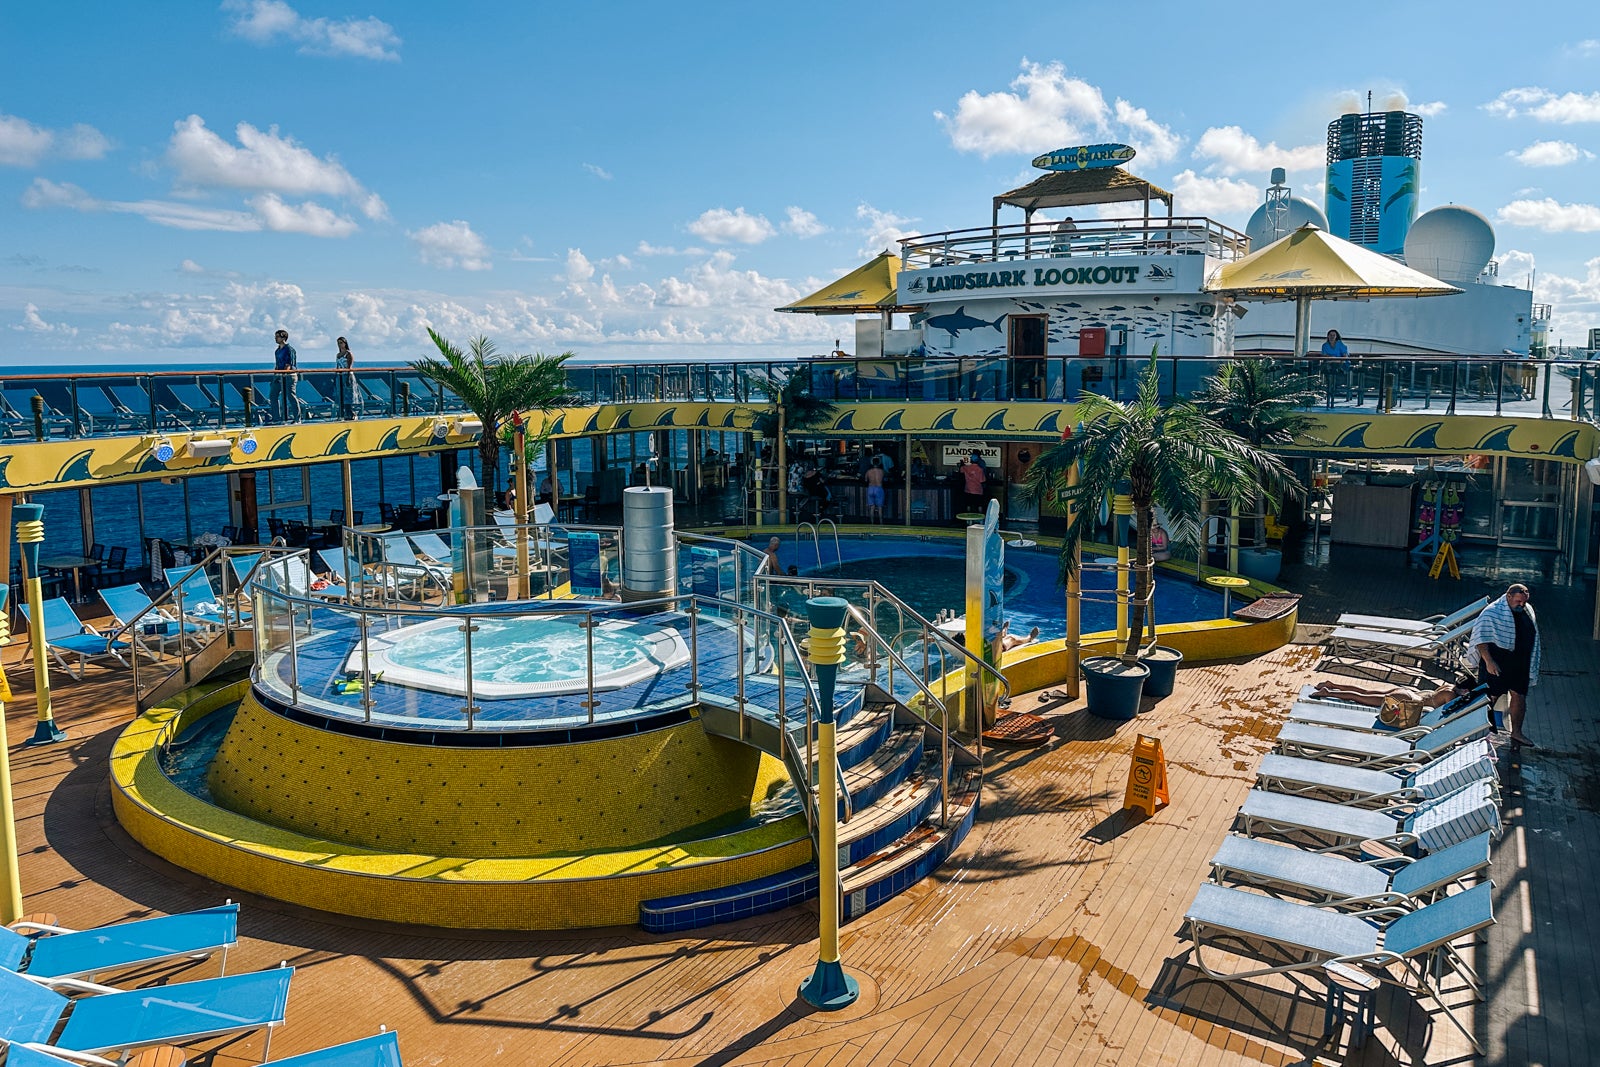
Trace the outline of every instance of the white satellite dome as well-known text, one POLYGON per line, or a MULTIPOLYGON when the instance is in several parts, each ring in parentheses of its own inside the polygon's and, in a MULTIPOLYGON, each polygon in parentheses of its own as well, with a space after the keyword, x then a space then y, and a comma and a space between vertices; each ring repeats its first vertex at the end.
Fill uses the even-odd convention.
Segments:
POLYGON ((1285 236, 1307 223, 1313 224, 1323 231, 1328 231, 1329 227, 1325 214, 1314 202, 1292 195, 1288 200, 1288 212, 1280 233, 1273 235, 1267 216, 1267 206, 1264 202, 1251 216, 1245 227, 1245 232, 1251 242, 1251 250, 1259 250, 1278 238, 1285 236))
POLYGON ((1406 265, 1443 281, 1457 284, 1473 282, 1487 266, 1495 248, 1495 236, 1491 225, 1484 215, 1468 207, 1449 205, 1432 209, 1418 217, 1410 228, 1404 243, 1404 258, 1406 265))

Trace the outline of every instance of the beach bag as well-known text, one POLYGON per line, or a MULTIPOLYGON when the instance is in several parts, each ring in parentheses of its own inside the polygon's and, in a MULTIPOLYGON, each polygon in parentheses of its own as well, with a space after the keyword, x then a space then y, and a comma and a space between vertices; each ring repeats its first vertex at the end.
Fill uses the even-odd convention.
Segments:
POLYGON ((1386 698, 1380 707, 1378 715, 1380 723, 1388 727, 1399 730, 1411 729, 1419 724, 1424 710, 1420 702, 1390 696, 1386 698))

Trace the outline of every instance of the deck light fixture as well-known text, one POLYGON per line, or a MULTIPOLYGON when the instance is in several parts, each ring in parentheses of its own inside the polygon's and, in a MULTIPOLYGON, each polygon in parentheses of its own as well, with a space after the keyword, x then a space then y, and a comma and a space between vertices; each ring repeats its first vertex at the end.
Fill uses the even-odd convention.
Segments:
POLYGON ((189 458, 211 458, 228 454, 234 449, 234 442, 230 439, 223 436, 213 438, 191 438, 186 445, 185 452, 189 458))
POLYGON ((256 453, 259 446, 253 432, 248 432, 238 440, 236 446, 243 455, 250 456, 256 453))
POLYGON ((469 436, 479 434, 483 431, 483 423, 480 419, 462 416, 456 419, 451 427, 452 434, 456 436, 469 436))
POLYGON ((165 437, 160 437, 155 440, 150 449, 150 455, 156 462, 164 465, 172 461, 176 454, 175 448, 171 440, 165 437))

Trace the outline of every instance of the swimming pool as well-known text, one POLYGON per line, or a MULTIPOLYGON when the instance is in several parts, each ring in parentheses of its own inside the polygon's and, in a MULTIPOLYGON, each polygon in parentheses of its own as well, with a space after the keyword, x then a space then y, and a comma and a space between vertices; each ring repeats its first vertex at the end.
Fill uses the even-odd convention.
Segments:
MULTIPOLYGON (((840 560, 835 560, 833 543, 824 537, 820 567, 811 541, 798 548, 792 538, 785 538, 779 553, 785 564, 796 559, 803 575, 877 581, 928 619, 944 609, 964 614, 965 543, 962 539, 925 536, 840 535, 840 560)), ((1012 633, 1023 635, 1036 625, 1045 639, 1065 637, 1065 592, 1059 581, 1058 551, 1052 546, 1006 547, 1005 613, 1012 633)), ((1155 611, 1157 624, 1222 618, 1222 595, 1169 572, 1159 572, 1156 580, 1155 611)), ((1086 552, 1083 577, 1082 632, 1089 633, 1116 629, 1115 578, 1109 569, 1093 566, 1094 555, 1086 552)))
MULTIPOLYGON (((595 619, 592 636, 585 626, 585 615, 474 616, 471 651, 473 694, 494 697, 570 694, 588 690, 588 644, 593 641, 594 689, 611 690, 648 679, 688 661, 689 649, 677 631, 613 619, 595 619)), ((467 667, 465 632, 459 619, 443 618, 369 635, 370 671, 386 682, 455 695, 465 695, 467 667)), ((362 668, 360 648, 353 650, 345 668, 358 674, 362 668)))

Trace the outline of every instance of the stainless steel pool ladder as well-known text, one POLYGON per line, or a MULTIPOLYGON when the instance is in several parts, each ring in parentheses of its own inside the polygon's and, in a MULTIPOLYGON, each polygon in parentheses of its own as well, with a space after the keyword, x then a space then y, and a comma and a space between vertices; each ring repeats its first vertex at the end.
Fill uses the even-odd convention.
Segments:
POLYGON ((800 523, 796 528, 796 537, 797 545, 803 545, 805 531, 810 529, 818 568, 823 565, 820 535, 820 526, 827 524, 831 529, 835 546, 836 564, 842 568, 842 551, 837 524, 830 518, 819 518, 816 523, 808 521, 800 523))

